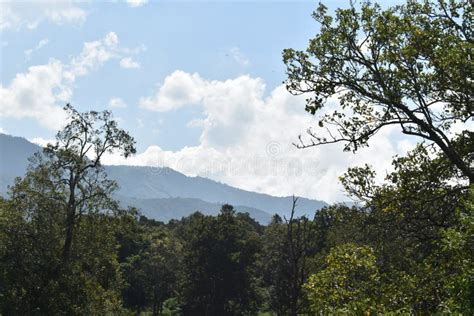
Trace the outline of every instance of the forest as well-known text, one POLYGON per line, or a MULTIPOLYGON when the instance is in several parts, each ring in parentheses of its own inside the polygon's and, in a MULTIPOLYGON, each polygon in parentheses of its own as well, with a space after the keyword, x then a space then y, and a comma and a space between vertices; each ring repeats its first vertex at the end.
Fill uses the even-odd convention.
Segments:
POLYGON ((282 57, 287 69, 287 90, 294 95, 305 95, 308 115, 320 115, 318 126, 299 138, 294 145, 305 150, 317 150, 335 143, 344 143, 345 150, 357 153, 379 130, 392 127, 419 143, 405 155, 393 157, 392 168, 380 183, 370 164, 350 168, 339 178, 346 192, 359 203, 354 205, 334 204, 307 216, 296 216, 298 198, 294 196, 289 218, 274 215, 270 224, 264 225, 230 205, 223 205, 218 217, 198 213, 165 223, 147 218, 138 209, 121 207, 112 197, 117 183, 108 179, 101 162, 104 154, 113 152, 127 157, 136 153, 134 137, 120 127, 110 111, 79 111, 69 104, 64 109, 68 118, 68 124, 57 133, 55 142, 31 157, 28 172, 10 187, 8 196, 0 199, 0 315, 323 315, 474 314, 474 167, 473 42, 472 37, 473 5, 471 1, 412 1, 386 9, 368 1, 330 14, 322 3, 312 15, 321 28, 305 50, 285 49, 282 57), (326 109, 330 97, 340 100, 338 109, 326 109))

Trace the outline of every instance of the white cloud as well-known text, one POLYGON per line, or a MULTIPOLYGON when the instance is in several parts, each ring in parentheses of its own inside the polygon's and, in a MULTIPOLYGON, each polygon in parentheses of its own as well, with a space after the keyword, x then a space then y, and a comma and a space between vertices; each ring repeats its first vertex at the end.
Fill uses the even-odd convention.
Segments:
POLYGON ((140 7, 148 3, 148 0, 126 0, 127 4, 131 7, 133 8, 140 7))
POLYGON ((35 137, 37 138, 29 139, 29 141, 42 147, 46 147, 49 144, 55 144, 56 140, 54 139, 46 139, 39 137, 35 137))
POLYGON ((95 41, 85 43, 82 52, 78 56, 72 59, 71 64, 71 73, 73 76, 78 75, 85 75, 92 70, 103 65, 104 63, 113 58, 118 56, 117 46, 118 44, 118 36, 113 32, 109 32, 103 39, 95 41))
POLYGON ((63 8, 53 8, 46 10, 46 16, 54 23, 60 25, 67 23, 82 23, 85 21, 87 14, 83 9, 73 6, 63 8))
POLYGON ((141 98, 139 102, 140 106, 147 109, 156 111, 163 112, 178 108, 187 105, 200 103, 203 98, 204 93, 201 90, 205 89, 206 84, 198 74, 189 74, 179 70, 174 72, 165 79, 163 86, 159 88, 155 96, 151 97, 141 98))
MULTIPOLYGON (((171 111, 187 106, 196 106, 202 108, 204 119, 189 121, 188 126, 202 128, 199 145, 183 148, 177 151, 164 150, 158 146, 151 146, 145 151, 127 160, 114 156, 106 157, 105 163, 156 166, 167 166, 191 176, 204 176, 245 189, 276 195, 289 195, 293 194, 320 199, 330 202, 346 199, 338 179, 349 167, 371 162, 379 173, 379 181, 385 176, 385 170, 391 170, 391 157, 406 150, 408 144, 395 141, 394 135, 398 134, 395 128, 384 129, 371 140, 369 148, 362 149, 356 154, 343 152, 340 145, 331 145, 303 150, 296 149, 292 144, 308 127, 317 125, 317 119, 304 112, 305 97, 296 97, 289 94, 283 85, 276 87, 269 95, 265 95, 265 84, 262 79, 245 76, 223 81, 207 80, 196 74, 176 71, 167 77, 153 96, 142 98, 140 102, 141 106, 156 111, 171 111)), ((336 107, 336 100, 331 100, 330 107, 336 107)))
POLYGON ((146 45, 142 44, 138 46, 133 48, 122 48, 121 51, 123 54, 134 55, 147 51, 147 49, 146 45))
POLYGON ((52 58, 47 64, 31 66, 26 72, 17 74, 7 86, 0 84, 0 117, 23 118, 30 118, 38 121, 42 126, 54 130, 59 129, 64 122, 65 118, 62 106, 72 98, 75 80, 79 77, 84 76, 113 58, 117 58, 117 49, 118 39, 116 34, 112 32, 100 40, 84 43, 82 52, 71 60, 69 64, 52 58))
POLYGON ((110 108, 123 108, 127 107, 127 104, 120 98, 114 97, 109 100, 109 104, 108 104, 110 108))
POLYGON ((32 54, 37 51, 41 49, 43 47, 48 44, 49 40, 47 39, 41 39, 36 46, 30 49, 24 51, 26 59, 27 60, 29 60, 30 59, 32 54))
POLYGON ((229 56, 233 58, 240 66, 248 66, 250 63, 249 59, 242 53, 238 47, 232 47, 229 51, 229 56))
POLYGON ((460 134, 465 130, 474 131, 474 120, 472 119, 462 123, 464 122, 457 122, 452 125, 449 133, 448 134, 449 137, 453 137, 460 134))
POLYGON ((119 42, 118 36, 117 36, 115 32, 109 32, 104 39, 105 46, 106 45, 110 47, 111 46, 116 46, 119 42))
POLYGON ((27 118, 32 118, 38 120, 42 126, 57 129, 64 120, 64 113, 58 105, 60 100, 64 101, 68 100, 72 93, 70 85, 65 78, 64 74, 66 66, 57 60, 50 60, 49 64, 29 67, 26 73, 17 74, 9 86, 5 87, 0 85, 0 117, 27 118))
POLYGON ((8 29, 19 30, 23 28, 34 29, 42 22, 47 21, 59 25, 70 23, 73 24, 81 24, 87 19, 87 13, 84 9, 80 7, 76 1, 66 0, 50 0, 46 1, 38 0, 28 1, 24 2, 16 1, 0 1, 0 31, 8 29))
POLYGON ((127 57, 120 60, 120 65, 122 68, 129 69, 136 69, 140 68, 140 64, 132 59, 131 57, 127 57))

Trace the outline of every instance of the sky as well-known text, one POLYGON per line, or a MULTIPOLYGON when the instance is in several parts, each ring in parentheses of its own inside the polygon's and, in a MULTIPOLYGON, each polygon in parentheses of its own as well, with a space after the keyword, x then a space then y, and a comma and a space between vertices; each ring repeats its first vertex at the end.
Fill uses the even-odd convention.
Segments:
MULTIPOLYGON (((341 146, 335 145, 299 150, 291 144, 318 120, 304 111, 305 98, 289 95, 284 86, 285 68, 280 55, 284 48, 305 49, 309 39, 317 33, 319 27, 310 15, 317 5, 316 1, 149 1, 144 0, 83 2, 52 1, 0 1, 0 132, 23 137, 41 145, 51 140, 65 122, 63 107, 68 102, 79 110, 111 110, 122 128, 130 132, 137 142, 138 154, 128 160, 113 154, 104 158, 104 163, 170 167, 189 176, 203 176, 244 189, 279 196, 297 195, 332 202, 348 200, 338 180, 348 167, 371 163, 382 179, 391 169, 391 157, 404 153, 415 145, 412 140, 400 137, 396 129, 385 129, 370 141, 370 147, 354 154, 343 152, 341 146)), ((327 1, 330 10, 348 6, 349 1, 327 1)), ((337 99, 330 99, 328 108, 337 107, 337 99)))

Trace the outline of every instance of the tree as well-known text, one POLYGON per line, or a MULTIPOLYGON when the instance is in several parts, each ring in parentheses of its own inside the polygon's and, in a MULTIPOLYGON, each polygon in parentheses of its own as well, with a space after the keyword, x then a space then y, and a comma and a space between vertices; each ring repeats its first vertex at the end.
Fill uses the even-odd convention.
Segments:
POLYGON ((128 133, 118 127, 116 121, 112 120, 111 112, 107 111, 99 112, 93 111, 80 113, 69 104, 64 108, 69 117, 69 123, 56 136, 56 141, 54 145, 48 144, 43 153, 47 160, 43 160, 43 156, 37 155, 37 165, 33 168, 48 168, 55 177, 54 183, 60 187, 61 192, 67 193, 59 199, 66 212, 66 224, 65 239, 62 254, 62 262, 68 262, 75 228, 78 220, 85 213, 105 210, 111 206, 110 195, 116 186, 114 182, 107 179, 101 165, 101 158, 106 153, 117 152, 125 157, 135 153, 134 140, 128 133))
POLYGON ((433 262, 433 266, 438 269, 440 277, 445 280, 446 284, 445 286, 447 293, 442 304, 445 308, 445 313, 474 314, 474 188, 470 192, 456 214, 459 218, 459 225, 446 229, 443 233, 442 248, 439 254, 444 255, 445 260, 440 266, 439 262, 433 262))
MULTIPOLYGON (((452 232, 455 237, 459 235, 462 225, 459 213, 467 215, 464 220, 469 220, 469 211, 463 205, 463 201, 468 198, 468 189, 463 182, 456 181, 458 169, 441 153, 433 155, 430 151, 430 146, 419 145, 404 157, 398 157, 393 161, 394 171, 388 174, 383 184, 376 185, 373 179, 375 173, 367 166, 360 168, 351 168, 342 179, 343 184, 348 192, 365 202, 364 211, 367 215, 363 223, 362 238, 358 241, 369 246, 374 250, 381 273, 381 287, 380 291, 383 295, 383 303, 386 309, 407 313, 436 313, 441 311, 460 312, 460 300, 468 291, 460 286, 455 287, 458 281, 464 285, 469 284, 468 274, 472 268, 472 258, 464 246, 454 252, 446 244, 446 232, 452 232)), ((449 241, 449 245, 453 246, 454 242, 449 241)))
POLYGON ((150 309, 153 315, 161 315, 163 311, 163 305, 166 300, 175 296, 177 291, 177 276, 179 271, 181 254, 181 245, 178 238, 175 238, 164 226, 160 227, 152 227, 141 227, 142 231, 136 236, 126 236, 132 240, 126 240, 122 235, 122 244, 129 243, 136 243, 134 251, 127 256, 122 264, 125 279, 127 284, 123 291, 124 301, 125 305, 138 313, 150 309))
POLYGON ((368 213, 364 210, 355 206, 349 207, 343 204, 336 204, 325 207, 317 211, 313 219, 314 231, 312 238, 317 240, 320 253, 327 253, 332 248, 338 245, 350 242, 361 242, 365 241, 364 236, 364 225, 365 227, 368 213))
POLYGON ((31 172, 13 187, 11 197, 0 211, 0 231, 5 232, 0 243, 5 247, 0 255, 1 284, 0 295, 0 313, 5 314, 89 314, 94 312, 105 313, 118 313, 121 309, 120 295, 121 279, 116 253, 117 242, 115 236, 117 228, 115 218, 103 213, 89 213, 82 216, 76 227, 71 252, 71 256, 67 263, 62 263, 62 251, 64 246, 66 215, 62 204, 52 198, 48 193, 52 184, 44 178, 47 174, 39 175, 31 172))
POLYGON ((260 248, 259 236, 255 229, 255 222, 247 216, 242 216, 236 213, 232 206, 224 204, 218 217, 205 216, 199 213, 193 214, 182 223, 186 226, 181 236, 183 240, 183 274, 182 297, 183 313, 193 315, 234 315, 251 314, 257 312, 259 300, 255 274, 258 252, 260 248))
MULTIPOLYGON (((472 36, 474 13, 472 1, 439 0, 435 3, 428 1, 421 2, 409 0, 406 4, 382 10, 380 6, 367 1, 362 3, 359 11, 354 4, 348 9, 337 9, 335 17, 326 14, 327 9, 322 3, 312 16, 320 25, 320 31, 311 41, 306 51, 284 50, 283 59, 287 67, 288 78, 286 84, 289 91, 294 94, 312 94, 307 99, 306 110, 314 115, 325 107, 329 97, 336 97, 341 105, 332 113, 321 115, 319 125, 323 133, 308 129, 310 141, 304 141, 301 137, 297 147, 307 147, 340 142, 345 144, 344 150, 355 150, 367 145, 368 140, 385 126, 398 126, 403 134, 414 136, 435 144, 462 173, 470 182, 474 184, 474 172, 468 165, 474 158, 462 154, 453 144, 451 127, 455 124, 463 124, 474 117, 473 90, 473 41, 472 36)), ((473 138, 473 133, 466 132, 467 137, 473 138)))
MULTIPOLYGON (((350 168, 341 180, 347 192, 359 199, 365 201, 371 217, 376 222, 383 217, 383 222, 379 228, 383 230, 392 224, 396 223, 398 234, 405 239, 414 241, 418 244, 429 244, 440 239, 440 229, 452 227, 456 223, 455 211, 461 200, 467 194, 468 188, 462 183, 455 181, 457 168, 442 154, 434 155, 430 154, 429 148, 419 145, 404 157, 398 157, 391 162, 395 170, 387 175, 385 183, 376 186, 374 179, 375 174, 369 166, 350 168)), ((376 240, 376 236, 372 236, 371 240, 376 240)), ((422 249, 417 249, 419 254, 422 249)))
POLYGON ((10 190, 10 198, 0 212, 1 228, 9 233, 2 235, 6 246, 2 254, 2 270, 7 271, 2 276, 3 289, 0 295, 2 312, 15 314, 44 313, 63 314, 116 313, 121 308, 119 292, 121 282, 116 252, 117 218, 125 214, 111 197, 116 184, 107 178, 101 165, 103 153, 115 151, 127 156, 135 152, 133 137, 118 128, 109 111, 80 113, 68 104, 65 109, 69 117, 67 125, 57 133, 55 145, 49 145, 31 159, 31 163, 25 176, 16 180, 15 184, 10 190))
POLYGON ((378 311, 378 291, 380 278, 375 256, 372 249, 369 247, 348 243, 333 248, 325 260, 326 267, 317 273, 312 275, 305 285, 311 305, 311 310, 317 314, 369 314, 373 311, 378 311))

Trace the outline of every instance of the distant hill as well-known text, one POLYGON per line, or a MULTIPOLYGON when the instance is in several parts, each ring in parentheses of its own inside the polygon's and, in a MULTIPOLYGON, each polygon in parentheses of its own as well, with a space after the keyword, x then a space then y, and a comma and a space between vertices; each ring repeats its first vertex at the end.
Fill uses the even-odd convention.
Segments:
MULTIPOLYGON (((110 177, 114 179, 120 184, 120 188, 117 193, 121 195, 147 199, 152 198, 161 198, 180 197, 200 199, 208 202, 221 204, 226 203, 234 205, 243 205, 262 210, 271 214, 277 213, 281 215, 288 216, 291 209, 292 201, 292 197, 277 197, 265 194, 248 191, 240 189, 202 177, 189 177, 170 168, 136 167, 132 166, 107 166, 107 172, 110 177)), ((317 210, 325 206, 324 202, 302 198, 298 199, 298 214, 312 214, 317 210)))
POLYGON ((28 165, 28 158, 41 149, 41 147, 30 142, 23 138, 6 135, 0 133, 0 194, 5 195, 8 185, 12 184, 15 177, 22 176, 25 172, 28 165))
MULTIPOLYGON (((213 203, 204 201, 200 199, 175 197, 169 198, 139 199, 116 195, 114 196, 120 201, 122 206, 133 206, 141 210, 146 217, 160 220, 166 222, 172 219, 179 219, 198 211, 206 215, 218 215, 222 206, 222 203, 213 203), (156 213, 160 214, 158 219, 156 213)), ((261 223, 269 223, 272 217, 269 213, 253 208, 245 206, 233 205, 236 211, 242 213, 249 213, 252 218, 261 223)))
MULTIPOLYGON (((262 223, 266 223, 271 219, 271 215, 276 213, 282 216, 289 216, 292 201, 291 197, 279 197, 243 190, 202 177, 189 177, 170 168, 164 168, 129 166, 106 166, 106 171, 110 178, 116 180, 119 186, 116 196, 123 206, 131 205, 139 208, 148 217, 163 221, 171 219, 178 219, 197 211, 207 214, 217 214, 222 204, 232 204, 238 211, 247 212, 254 218, 262 223)), ((25 139, 0 133, 0 194, 6 195, 7 186, 12 184, 15 177, 24 175, 28 163, 28 158, 41 149, 40 146, 31 143, 25 139)), ((327 205, 325 202, 303 198, 298 200, 298 214, 312 216, 315 211, 327 205)))

